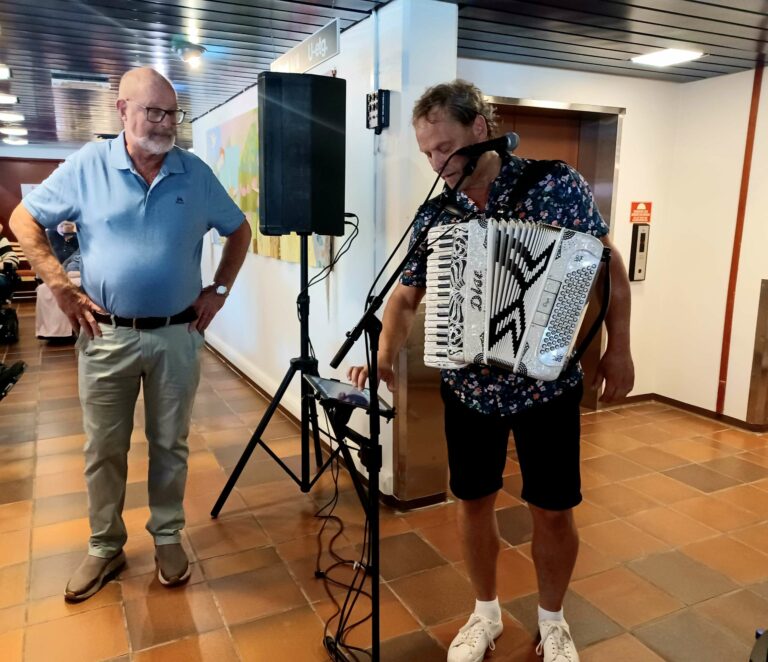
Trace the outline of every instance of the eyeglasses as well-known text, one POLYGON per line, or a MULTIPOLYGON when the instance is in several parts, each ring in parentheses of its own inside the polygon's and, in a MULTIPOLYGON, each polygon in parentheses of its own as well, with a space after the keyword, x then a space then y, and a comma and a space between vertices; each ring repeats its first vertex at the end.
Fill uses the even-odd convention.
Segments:
POLYGON ((174 123, 178 125, 182 123, 186 114, 184 110, 179 109, 167 110, 155 107, 146 107, 130 99, 126 99, 126 101, 130 101, 144 110, 148 121, 154 123, 159 123, 163 121, 168 114, 174 123))

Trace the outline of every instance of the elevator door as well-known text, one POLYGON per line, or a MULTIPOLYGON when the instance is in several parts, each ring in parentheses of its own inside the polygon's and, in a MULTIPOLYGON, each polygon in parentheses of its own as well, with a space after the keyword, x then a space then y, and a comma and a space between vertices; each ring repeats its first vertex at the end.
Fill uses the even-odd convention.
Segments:
POLYGON ((521 107, 497 106, 501 134, 513 131, 520 137, 520 143, 515 153, 519 156, 533 159, 562 160, 578 169, 581 118, 565 115, 563 111, 555 111, 547 109, 534 109, 521 107))

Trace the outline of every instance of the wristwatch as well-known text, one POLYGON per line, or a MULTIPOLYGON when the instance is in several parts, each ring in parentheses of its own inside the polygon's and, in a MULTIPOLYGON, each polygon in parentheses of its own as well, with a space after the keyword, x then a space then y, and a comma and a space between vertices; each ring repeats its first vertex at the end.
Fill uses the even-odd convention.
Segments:
POLYGON ((229 289, 226 285, 218 284, 218 285, 214 283, 215 292, 217 295, 226 297, 229 291, 229 289))

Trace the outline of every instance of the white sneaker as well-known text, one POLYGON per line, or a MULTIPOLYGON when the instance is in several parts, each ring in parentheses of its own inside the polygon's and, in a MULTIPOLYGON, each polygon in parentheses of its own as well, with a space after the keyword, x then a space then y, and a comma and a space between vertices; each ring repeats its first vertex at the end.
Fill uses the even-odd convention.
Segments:
POLYGON ((448 650, 447 662, 480 662, 484 657, 487 649, 495 650, 494 640, 499 637, 503 629, 503 624, 501 620, 495 622, 478 614, 472 614, 466 624, 460 629, 458 634, 453 640, 448 650))
POLYGON ((569 630, 568 624, 564 621, 557 621, 547 620, 539 623, 539 628, 541 640, 536 649, 536 653, 543 656, 544 662, 579 662, 579 656, 569 630))

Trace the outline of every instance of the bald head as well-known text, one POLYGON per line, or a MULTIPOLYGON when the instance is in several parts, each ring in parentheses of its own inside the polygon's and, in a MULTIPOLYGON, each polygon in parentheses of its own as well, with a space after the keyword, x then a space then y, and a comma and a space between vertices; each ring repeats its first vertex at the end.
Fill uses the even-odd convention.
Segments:
POLYGON ((119 86, 118 95, 119 99, 130 99, 142 94, 152 93, 172 95, 175 100, 175 92, 171 83, 167 78, 151 67, 140 67, 128 71, 122 77, 119 86))

